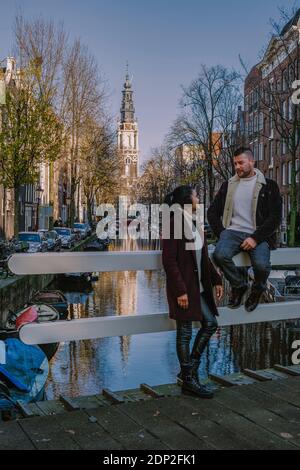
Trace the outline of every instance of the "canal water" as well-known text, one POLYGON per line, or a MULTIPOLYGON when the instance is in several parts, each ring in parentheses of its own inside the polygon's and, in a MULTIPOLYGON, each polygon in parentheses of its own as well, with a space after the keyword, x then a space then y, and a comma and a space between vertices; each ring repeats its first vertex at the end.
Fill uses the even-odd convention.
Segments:
MULTIPOLYGON (((142 383, 153 385, 175 382, 179 370, 176 352, 176 332, 168 332, 136 335, 61 343, 57 352, 50 364, 50 372, 46 390, 48 399, 57 398, 61 393, 70 396, 97 394, 104 388, 109 388, 114 391, 136 388, 142 383)), ((123 315, 144 315, 168 311, 165 289, 165 275, 163 271, 116 272, 100 273, 98 280, 90 285, 76 282, 55 281, 48 288, 59 288, 64 292, 69 302, 69 319, 102 316, 123 315)), ((200 367, 200 377, 205 378, 211 373, 222 375, 237 372, 244 368, 260 369, 270 367, 277 363, 290 364, 292 352, 291 343, 300 337, 300 325, 296 322, 278 322, 243 326, 222 327, 217 330, 203 356, 200 367)), ((159 249, 158 245, 150 242, 129 240, 113 243, 109 250, 137 250, 159 249)))

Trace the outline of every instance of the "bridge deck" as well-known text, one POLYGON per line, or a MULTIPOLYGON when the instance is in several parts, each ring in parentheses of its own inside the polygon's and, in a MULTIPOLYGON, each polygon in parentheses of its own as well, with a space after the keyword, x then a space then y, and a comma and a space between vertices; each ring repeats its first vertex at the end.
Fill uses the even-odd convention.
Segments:
POLYGON ((142 383, 139 389, 116 392, 104 389, 100 395, 71 398, 61 396, 59 400, 39 402, 20 409, 18 419, 0 422, 0 449, 98 449, 111 450, 116 449, 145 450, 194 449, 300 449, 300 366, 292 366, 287 368, 274 366, 274 368, 261 371, 249 371, 220 378, 215 376, 211 378, 216 390, 214 399, 206 400, 181 395, 180 386, 173 384, 152 387, 142 383))

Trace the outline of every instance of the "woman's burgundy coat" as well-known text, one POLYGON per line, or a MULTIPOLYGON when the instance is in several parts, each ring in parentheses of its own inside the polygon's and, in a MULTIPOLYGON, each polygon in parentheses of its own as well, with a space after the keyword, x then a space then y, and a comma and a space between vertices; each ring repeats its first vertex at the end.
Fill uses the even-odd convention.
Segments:
MULTIPOLYGON (((201 300, 196 255, 195 250, 185 250, 185 244, 189 241, 183 237, 176 240, 172 234, 174 223, 173 217, 171 217, 170 225, 171 239, 163 239, 162 261, 166 273, 167 295, 170 318, 177 320, 184 320, 201 321, 203 318, 201 310, 201 300), (184 294, 188 294, 188 309, 183 309, 178 305, 177 298, 184 294)), ((218 313, 213 293, 213 286, 222 284, 222 280, 220 276, 209 258, 206 239, 202 251, 201 270, 202 276, 201 280, 203 285, 206 300, 213 314, 217 316, 218 313)))

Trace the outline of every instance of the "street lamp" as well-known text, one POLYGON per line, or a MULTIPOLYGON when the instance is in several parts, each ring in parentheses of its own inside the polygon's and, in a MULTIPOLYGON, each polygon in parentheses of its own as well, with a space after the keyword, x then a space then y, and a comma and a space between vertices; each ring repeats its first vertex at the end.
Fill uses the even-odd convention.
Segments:
POLYGON ((36 213, 36 231, 38 231, 39 227, 39 207, 42 195, 44 191, 43 189, 39 184, 35 191, 37 204, 36 213))

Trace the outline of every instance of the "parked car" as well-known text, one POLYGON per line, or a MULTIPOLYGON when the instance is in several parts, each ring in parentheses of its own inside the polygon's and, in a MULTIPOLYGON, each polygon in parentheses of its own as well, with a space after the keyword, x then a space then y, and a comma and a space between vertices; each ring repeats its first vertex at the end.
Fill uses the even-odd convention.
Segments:
POLYGON ((43 234, 46 239, 47 239, 48 251, 60 251, 61 247, 62 247, 62 243, 61 239, 58 234, 55 230, 50 230, 42 229, 38 231, 43 234))
POLYGON ((55 227, 54 230, 56 231, 60 238, 61 239, 62 247, 71 249, 75 244, 75 235, 71 228, 65 227, 55 227))
POLYGON ((80 238, 83 239, 87 238, 88 234, 88 229, 85 223, 74 223, 74 227, 73 229, 75 233, 77 233, 76 232, 80 234, 80 238))
POLYGON ((26 242, 29 246, 27 252, 29 253, 42 252, 46 252, 48 248, 47 240, 42 233, 38 232, 19 232, 18 236, 18 240, 21 242, 26 242))

